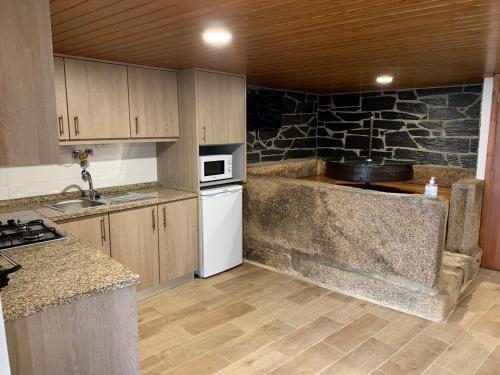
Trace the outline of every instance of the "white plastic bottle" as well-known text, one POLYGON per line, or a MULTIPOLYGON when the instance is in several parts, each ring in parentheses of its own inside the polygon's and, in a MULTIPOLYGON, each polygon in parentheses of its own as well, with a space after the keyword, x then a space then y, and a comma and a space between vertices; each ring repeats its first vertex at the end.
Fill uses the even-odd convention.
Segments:
POLYGON ((437 198, 438 194, 438 185, 436 184, 435 177, 431 177, 430 181, 426 184, 425 189, 424 196, 430 198, 437 198))

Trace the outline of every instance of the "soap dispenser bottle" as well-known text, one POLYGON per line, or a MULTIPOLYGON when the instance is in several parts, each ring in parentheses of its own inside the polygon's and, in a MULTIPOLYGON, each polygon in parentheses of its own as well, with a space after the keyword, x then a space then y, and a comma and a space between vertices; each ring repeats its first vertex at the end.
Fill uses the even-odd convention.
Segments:
POLYGON ((438 192, 438 185, 436 184, 435 177, 431 177, 430 181, 426 184, 425 189, 424 196, 430 198, 437 198, 438 192))

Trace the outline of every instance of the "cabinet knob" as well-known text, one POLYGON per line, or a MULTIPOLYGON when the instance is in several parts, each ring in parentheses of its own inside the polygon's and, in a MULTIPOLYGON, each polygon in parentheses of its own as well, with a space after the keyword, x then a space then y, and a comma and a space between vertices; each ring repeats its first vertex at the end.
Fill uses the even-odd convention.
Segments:
POLYGON ((136 115, 135 120, 135 133, 138 134, 138 126, 139 126, 138 122, 138 118, 136 115))
POLYGON ((204 126, 202 127, 203 131, 203 136, 202 138, 203 142, 206 142, 206 126, 204 126))

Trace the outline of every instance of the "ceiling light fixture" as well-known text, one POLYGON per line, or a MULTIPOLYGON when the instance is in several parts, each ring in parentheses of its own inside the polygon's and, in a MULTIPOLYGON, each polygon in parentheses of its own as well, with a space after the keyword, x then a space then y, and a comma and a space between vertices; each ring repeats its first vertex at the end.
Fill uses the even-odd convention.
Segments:
POLYGON ((381 75, 383 76, 379 76, 376 78, 376 82, 380 84, 388 84, 393 82, 393 77, 389 75, 381 75))
POLYGON ((221 28, 212 28, 204 31, 202 35, 204 41, 209 45, 219 47, 224 46, 230 43, 232 39, 232 35, 227 29, 221 28))

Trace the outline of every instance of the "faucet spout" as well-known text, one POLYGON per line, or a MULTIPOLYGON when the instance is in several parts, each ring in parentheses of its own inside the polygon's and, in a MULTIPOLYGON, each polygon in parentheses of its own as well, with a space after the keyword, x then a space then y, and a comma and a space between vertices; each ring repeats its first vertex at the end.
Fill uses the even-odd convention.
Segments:
POLYGON ((95 189, 94 190, 92 178, 89 172, 85 169, 83 169, 81 174, 82 178, 83 181, 88 182, 89 186, 89 196, 90 200, 97 200, 101 197, 95 189))

